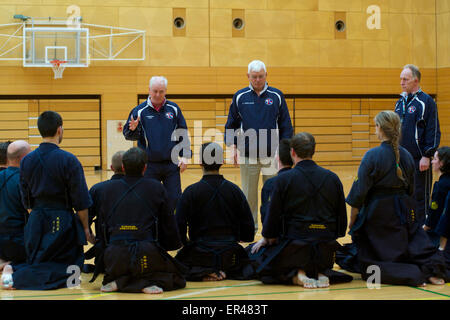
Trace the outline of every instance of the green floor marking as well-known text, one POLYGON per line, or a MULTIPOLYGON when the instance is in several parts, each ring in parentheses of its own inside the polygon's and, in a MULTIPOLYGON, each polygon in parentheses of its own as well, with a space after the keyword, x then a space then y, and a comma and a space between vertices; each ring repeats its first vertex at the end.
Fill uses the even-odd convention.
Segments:
POLYGON ((30 298, 36 298, 55 297, 69 296, 82 295, 97 294, 97 292, 84 292, 82 293, 78 293, 64 294, 60 294, 42 295, 22 296, 8 296, 2 297, 0 294, 0 300, 9 300, 13 299, 30 298))
POLYGON ((450 295, 445 294, 433 291, 418 287, 410 287, 412 288, 426 292, 431 293, 438 295, 444 296, 445 297, 450 298, 450 295))
MULTIPOLYGON (((350 290, 369 289, 366 287, 356 287, 354 288, 349 288, 327 289, 310 289, 303 291, 297 291, 275 292, 256 293, 248 294, 236 294, 216 296, 194 297, 178 298, 172 299, 173 300, 194 299, 220 298, 231 297, 245 296, 249 296, 266 295, 287 294, 304 293, 313 293, 324 292, 337 291, 350 290)), ((382 285, 381 287, 383 288, 390 287, 395 287, 392 285, 382 285)), ((168 297, 164 299, 167 300, 171 300, 172 298, 168 297)), ((199 292, 199 296, 203 293, 199 292)))

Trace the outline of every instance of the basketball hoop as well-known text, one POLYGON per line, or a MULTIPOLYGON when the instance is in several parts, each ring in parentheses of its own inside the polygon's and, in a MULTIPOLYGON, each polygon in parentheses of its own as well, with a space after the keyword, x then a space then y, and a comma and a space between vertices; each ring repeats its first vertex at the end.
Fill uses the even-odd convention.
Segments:
POLYGON ((67 61, 59 60, 56 59, 49 62, 52 64, 52 68, 54 72, 54 79, 57 79, 62 78, 63 72, 66 66, 67 61))

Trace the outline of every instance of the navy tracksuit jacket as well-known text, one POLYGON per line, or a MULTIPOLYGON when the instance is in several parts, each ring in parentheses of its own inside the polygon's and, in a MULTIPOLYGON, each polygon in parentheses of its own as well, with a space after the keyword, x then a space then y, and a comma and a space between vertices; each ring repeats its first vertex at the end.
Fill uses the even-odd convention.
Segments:
POLYGON ((426 218, 430 199, 432 180, 432 172, 431 168, 423 172, 419 171, 419 164, 420 160, 423 156, 431 158, 439 146, 441 134, 439 123, 437 107, 432 97, 420 90, 417 93, 408 95, 403 92, 395 107, 395 112, 399 115, 402 122, 401 138, 400 145, 410 152, 414 159, 416 171, 415 178, 415 198, 417 202, 417 216, 418 220, 424 223, 426 218))
POLYGON ((234 144, 238 146, 240 153, 246 157, 253 155, 259 158, 263 158, 273 156, 278 147, 278 141, 285 138, 290 139, 293 134, 293 128, 285 99, 281 91, 266 84, 259 97, 256 93, 251 85, 236 92, 232 100, 229 111, 227 122, 225 126, 225 141, 228 146, 234 144), (244 135, 250 129, 256 130, 256 140, 251 138, 246 138, 242 135, 237 136, 229 131, 235 131, 238 129, 243 130, 244 135), (267 129, 267 139, 260 133, 260 129, 267 129), (272 130, 277 130, 278 134, 274 138, 272 130), (260 147, 266 142, 267 150, 260 147), (273 145, 271 145, 271 140, 273 136, 273 145))
POLYGON ((170 200, 172 204, 173 211, 181 194, 181 183, 178 165, 178 156, 189 158, 191 157, 190 143, 188 136, 187 125, 180 108, 173 102, 166 100, 159 111, 153 107, 149 98, 147 101, 139 105, 132 110, 129 115, 128 120, 123 129, 123 134, 127 140, 137 140, 140 148, 146 150, 148 157, 148 164, 145 176, 162 182, 167 191, 170 200), (132 115, 134 119, 141 118, 137 127, 133 132, 129 128, 129 123, 132 115), (175 136, 174 134, 175 130, 182 131, 181 135, 175 136), (174 152, 173 159, 172 158, 172 152, 174 152))

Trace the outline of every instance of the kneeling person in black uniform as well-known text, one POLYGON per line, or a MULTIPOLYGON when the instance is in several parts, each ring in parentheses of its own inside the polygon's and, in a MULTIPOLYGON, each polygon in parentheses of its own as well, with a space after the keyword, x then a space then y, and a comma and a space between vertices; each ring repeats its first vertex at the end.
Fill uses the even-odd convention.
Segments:
POLYGON ((278 153, 278 164, 279 170, 276 176, 270 178, 265 182, 261 191, 261 204, 260 208, 261 218, 261 222, 263 223, 270 204, 270 199, 274 184, 277 177, 282 173, 291 169, 293 165, 292 159, 290 155, 290 139, 282 139, 279 144, 278 153))
POLYGON ((163 186, 157 180, 144 178, 142 174, 146 171, 147 156, 144 150, 137 148, 131 148, 123 155, 122 160, 125 172, 125 177, 117 180, 110 180, 104 183, 99 214, 104 218, 104 231, 107 245, 104 255, 105 274, 101 291, 108 292, 116 291, 127 292, 141 292, 153 294, 185 287, 186 282, 183 276, 182 266, 177 263, 165 250, 177 250, 181 245, 174 215, 171 211, 167 194, 163 186))
POLYGON ((25 141, 20 140, 12 143, 8 146, 7 161, 8 168, 0 172, 0 271, 2 271, 4 266, 9 262, 18 263, 25 262, 26 258, 24 239, 24 229, 28 216, 28 212, 21 201, 19 169, 21 160, 31 151, 30 145, 25 141))
POLYGON ((311 134, 304 132, 298 134, 291 139, 291 154, 294 164, 294 168, 279 175, 275 181, 268 212, 263 224, 262 234, 263 238, 251 247, 252 259, 254 259, 257 276, 264 283, 277 283, 296 284, 307 288, 328 287, 330 283, 352 281, 351 277, 346 278, 340 277, 331 271, 334 261, 333 256, 339 245, 336 241, 337 238, 345 236, 347 218, 345 200, 342 183, 336 174, 317 165, 312 159, 315 149, 315 139, 311 134))
POLYGON ((23 206, 31 211, 24 229, 24 240, 26 255, 26 263, 13 263, 4 267, 1 281, 5 289, 36 290, 48 290, 71 286, 70 276, 71 270, 81 269, 84 261, 83 245, 87 245, 86 240, 93 244, 95 239, 90 232, 88 224, 88 209, 92 202, 89 195, 82 165, 75 156, 59 147, 63 139, 63 119, 59 114, 53 111, 43 111, 36 122, 43 140, 39 147, 25 156, 20 163, 20 192, 23 206))
MULTIPOLYGON (((102 205, 101 200, 104 187, 103 187, 109 180, 106 180, 95 184, 88 190, 93 202, 88 212, 89 224, 90 227, 93 223, 95 227, 96 242, 85 254, 85 259, 88 260, 94 258, 94 266, 86 263, 83 267, 83 272, 87 273, 91 273, 93 268, 94 275, 90 282, 94 281, 99 273, 103 273, 104 269, 102 256, 105 248, 104 236, 102 228, 103 222, 103 217, 99 215, 100 209, 102 205)), ((122 157, 125 151, 118 151, 112 156, 110 169, 115 173, 111 176, 110 180, 113 180, 122 179, 125 175, 122 162, 122 157)))
POLYGON ((176 219, 184 247, 178 252, 176 259, 188 267, 187 280, 192 281, 214 281, 227 279, 245 280, 244 269, 249 260, 246 252, 239 242, 252 242, 254 237, 254 223, 252 214, 245 196, 239 187, 226 179, 218 173, 223 161, 223 150, 217 143, 204 143, 200 149, 202 162, 203 176, 200 181, 187 187, 179 201, 176 212, 176 219), (185 237, 189 226, 189 240, 185 237))

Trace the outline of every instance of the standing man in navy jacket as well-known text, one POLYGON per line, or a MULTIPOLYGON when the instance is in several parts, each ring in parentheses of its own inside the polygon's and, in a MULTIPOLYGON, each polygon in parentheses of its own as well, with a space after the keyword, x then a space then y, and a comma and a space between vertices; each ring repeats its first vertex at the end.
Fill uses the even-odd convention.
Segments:
POLYGON ((276 174, 277 170, 274 158, 280 139, 290 139, 293 134, 293 128, 285 99, 281 91, 268 85, 266 81, 267 75, 266 66, 262 61, 254 60, 248 66, 248 77, 250 85, 236 92, 232 100, 225 129, 225 141, 228 146, 232 146, 233 161, 235 165, 240 164, 242 189, 249 203, 255 223, 255 233, 258 228, 258 186, 260 170, 262 172, 264 182, 276 174))
POLYGON ((426 212, 430 198, 431 187, 432 183, 432 171, 430 167, 430 160, 439 146, 441 134, 439 123, 437 107, 434 99, 420 89, 421 74, 418 68, 413 65, 406 65, 403 70, 400 76, 403 92, 395 107, 395 112, 399 115, 402 122, 401 140, 400 144, 412 154, 414 160, 416 169, 415 178, 415 192, 414 196, 417 202, 417 218, 419 222, 424 223, 426 218, 426 212))
POLYGON ((137 140, 140 148, 146 150, 148 158, 148 162, 145 177, 153 178, 162 182, 168 194, 171 204, 170 209, 174 210, 177 202, 181 194, 181 186, 180 175, 187 167, 187 158, 191 158, 190 144, 188 136, 187 125, 179 106, 173 102, 169 101, 165 98, 167 90, 167 78, 160 76, 155 76, 150 79, 149 86, 149 98, 143 103, 134 108, 130 113, 127 121, 122 132, 127 140, 137 140))

